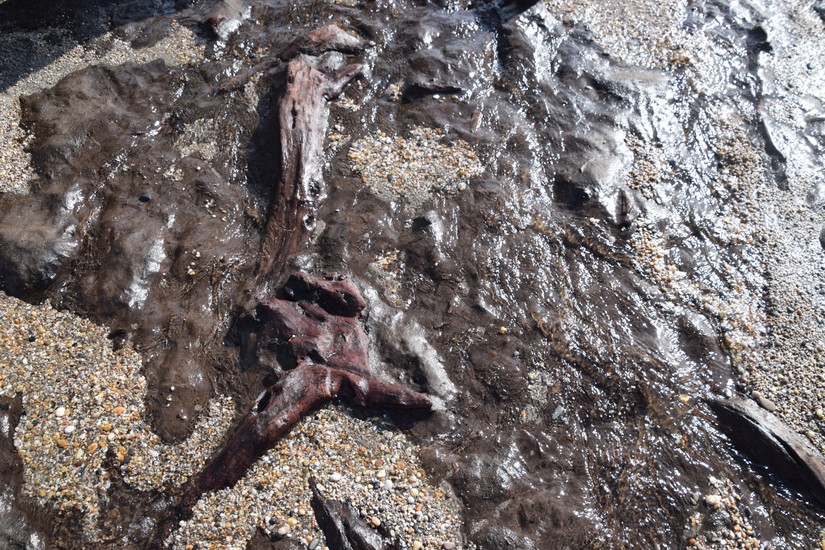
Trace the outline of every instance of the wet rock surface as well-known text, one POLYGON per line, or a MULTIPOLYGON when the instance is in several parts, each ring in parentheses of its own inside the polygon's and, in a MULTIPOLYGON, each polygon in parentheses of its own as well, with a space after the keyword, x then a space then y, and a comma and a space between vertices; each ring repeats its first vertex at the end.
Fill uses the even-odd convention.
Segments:
MULTIPOLYGON (((347 273, 365 300, 356 304, 334 289, 327 294, 335 315, 363 310, 370 366, 435 398, 437 411, 425 418, 393 417, 419 446, 428 475, 450 483, 463 507, 465 544, 485 548, 712 546, 727 538, 723 508, 748 535, 730 540, 786 548, 809 547, 820 541, 825 515, 814 501, 759 465, 760 455, 746 459, 705 400, 757 393, 789 428, 811 440, 811 460, 822 461, 823 430, 823 209, 822 59, 813 53, 823 30, 820 7, 781 3, 766 9, 705 0, 687 4, 542 1, 532 7, 403 2, 294 4, 271 1, 250 4, 250 15, 218 40, 203 25, 217 5, 135 1, 129 18, 91 1, 66 4, 58 14, 13 9, 17 2, 4 1, 2 28, 26 34, 71 25, 82 43, 113 32, 141 50, 176 24, 188 25, 205 47, 204 58, 174 65, 161 61, 88 66, 19 101, 35 176, 29 195, 0 194, 0 285, 7 294, 71 311, 109 328, 114 345, 131 345, 142 355, 152 429, 170 443, 187 438, 210 399, 225 393, 247 411, 286 361, 244 315, 253 295, 274 295, 291 272, 347 273), (355 60, 368 68, 369 82, 353 82, 330 107, 323 173, 327 194, 305 236, 258 287, 265 237, 283 166, 279 102, 288 86, 283 71, 251 70, 329 19, 370 44, 355 60), (428 180, 420 174, 453 174, 451 166, 431 170, 417 140, 470 149, 482 168, 465 171, 462 184, 428 180), (353 155, 379 155, 384 145, 396 160, 391 174, 368 172, 353 155), (405 200, 403 181, 417 181, 415 201, 405 200), (412 146, 397 148, 392 136, 402 136, 412 146), (219 88, 240 74, 244 85, 219 88), (393 192, 376 192, 379 179, 393 192)), ((70 532, 80 520, 15 502, 0 519, 22 516, 57 547, 89 547, 70 532)), ((108 495, 112 510, 135 508, 153 521, 168 515, 177 494, 154 500, 116 482, 108 495)), ((155 527, 124 520, 116 542, 121 547, 143 547, 155 527)), ((17 500, 22 477, 4 432, 3 474, 17 500)), ((328 51, 317 60, 321 71, 343 66, 344 54, 328 51)), ((11 55, 2 86, 28 77, 11 55)), ((258 534, 253 547, 285 546, 258 534)), ((26 529, 2 535, 16 541, 33 536, 26 529)), ((104 510, 100 522, 117 522, 118 513, 104 510)), ((307 341, 304 353, 320 353, 317 343, 307 341)))

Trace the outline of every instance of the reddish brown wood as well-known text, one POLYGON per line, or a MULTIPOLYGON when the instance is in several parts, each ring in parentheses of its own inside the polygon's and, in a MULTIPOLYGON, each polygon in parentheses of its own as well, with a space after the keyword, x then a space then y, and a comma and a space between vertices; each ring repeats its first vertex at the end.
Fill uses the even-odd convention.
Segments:
POLYGON ((263 325, 261 341, 280 343, 295 359, 296 367, 289 371, 275 384, 265 390, 219 454, 207 464, 197 482, 184 498, 183 509, 189 510, 203 493, 230 487, 244 475, 250 466, 307 413, 337 397, 358 406, 413 410, 429 410, 433 404, 427 396, 377 376, 368 367, 368 338, 357 316, 365 304, 353 285, 345 281, 329 281, 302 274, 294 274, 286 285, 298 300, 269 297, 262 301, 256 312, 263 325))
POLYGON ((278 56, 281 60, 286 61, 300 54, 312 56, 318 56, 329 51, 336 51, 348 54, 356 54, 362 51, 365 45, 363 41, 343 30, 334 23, 311 31, 305 35, 298 38, 294 41, 283 51, 278 56))
POLYGON ((331 50, 351 51, 362 47, 362 43, 332 25, 311 32, 288 47, 278 59, 289 60, 286 70, 286 88, 279 105, 281 170, 263 241, 255 296, 249 307, 262 326, 259 341, 278 346, 294 358, 294 367, 263 392, 221 450, 205 467, 176 510, 176 514, 158 528, 158 540, 164 540, 175 527, 177 518, 191 516, 191 510, 202 494, 232 486, 246 474, 247 470, 306 414, 334 398, 341 398, 358 406, 430 411, 432 404, 427 396, 376 376, 368 366, 368 338, 358 318, 366 303, 352 284, 341 280, 326 280, 299 273, 291 277, 278 297, 264 297, 264 289, 291 253, 298 249, 308 230, 313 227, 316 208, 326 194, 322 175, 323 149, 329 113, 329 102, 340 94, 345 86, 364 71, 364 66, 352 64, 331 75, 318 70, 313 56, 331 50))
POLYGON ((299 272, 291 274, 284 287, 284 293, 294 301, 307 301, 316 303, 332 314, 347 317, 357 317, 366 306, 366 303, 355 286, 347 280, 334 278, 330 279, 323 279, 299 272))
POLYGON ((330 75, 316 68, 317 57, 327 52, 356 53, 362 51, 365 43, 333 24, 312 31, 296 39, 280 53, 248 70, 222 83, 219 88, 226 91, 242 86, 251 75, 286 62, 286 87, 279 103, 279 116, 281 156, 281 174, 270 210, 262 245, 255 298, 260 298, 264 281, 272 278, 288 256, 299 248, 307 232, 314 227, 317 206, 326 195, 322 172, 324 143, 329 115, 329 102, 337 98, 351 81, 364 74, 365 68, 362 64, 351 64, 330 75))
POLYGON ((326 195, 322 172, 323 160, 323 149, 329 113, 329 102, 340 94, 345 86, 363 72, 363 66, 357 64, 349 65, 333 75, 327 75, 315 68, 313 59, 301 53, 287 65, 285 92, 279 104, 280 139, 281 147, 281 176, 270 212, 262 248, 259 281, 270 278, 281 265, 287 256, 298 249, 307 231, 314 227, 316 208, 326 195))
POLYGON ((221 82, 218 87, 219 91, 224 92, 235 90, 243 86, 253 75, 269 71, 291 60, 300 54, 317 57, 327 52, 335 51, 347 54, 356 54, 362 52, 365 46, 364 41, 342 30, 336 25, 332 24, 325 27, 319 28, 297 38, 292 42, 281 52, 221 82))

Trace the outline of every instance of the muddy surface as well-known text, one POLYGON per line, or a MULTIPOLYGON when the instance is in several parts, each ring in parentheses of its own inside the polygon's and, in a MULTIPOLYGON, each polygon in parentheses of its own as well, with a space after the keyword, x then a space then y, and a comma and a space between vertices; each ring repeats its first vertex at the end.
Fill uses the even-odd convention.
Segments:
MULTIPOLYGON (((365 53, 345 59, 369 66, 369 81, 355 81, 331 110, 329 126, 353 141, 378 133, 407 136, 411 127, 441 128, 444 143, 459 139, 471 144, 485 170, 456 193, 432 193, 424 205, 378 196, 350 168, 347 144, 327 148, 326 198, 319 206, 314 232, 271 280, 271 294, 292 270, 346 274, 367 297, 366 327, 388 375, 444 402, 444 409, 405 425, 420 445, 430 474, 452 484, 463 504, 466 539, 485 549, 679 547, 695 536, 689 517, 704 509, 710 475, 733 480, 760 540, 779 548, 811 547, 825 524, 823 510, 735 445, 704 400, 746 391, 737 380, 724 318, 704 307, 698 295, 726 298, 736 292, 768 304, 765 267, 754 248, 719 236, 720 217, 737 192, 713 190, 727 159, 717 151, 717 120, 724 117, 753 152, 768 193, 787 193, 783 128, 764 113, 758 53, 771 45, 751 13, 722 2, 692 2, 691 31, 734 52, 717 73, 721 86, 700 90, 678 59, 667 71, 624 66, 602 50, 587 29, 544 6, 411 2, 306 4, 270 1, 253 4, 250 18, 221 42, 200 25, 210 13, 210 5, 135 0, 128 20, 90 1, 67 2, 56 16, 18 9, 8 0, 0 5, 1 28, 18 30, 79 22, 80 40, 115 28, 137 48, 162 35, 173 18, 198 30, 208 45, 207 63, 170 68, 161 61, 141 65, 93 66, 73 73, 52 88, 21 99, 37 179, 29 195, 0 194, 0 286, 8 294, 72 311, 108 327, 117 346, 130 341, 143 356, 154 428, 167 441, 184 438, 213 394, 228 393, 246 410, 280 368, 277 358, 252 354, 240 313, 254 291, 269 208, 279 180, 278 100, 284 88, 283 72, 266 70, 240 90, 219 93, 219 83, 286 47, 297 35, 332 21, 371 42, 365 53), (672 290, 638 261, 643 223, 671 235, 662 246, 680 273, 703 289, 699 294, 672 290), (639 149, 661 150, 668 172, 652 177, 653 194, 631 174, 639 149), (372 265, 388 251, 403 259, 391 273, 397 304, 372 265), (208 144, 213 154, 205 154, 192 144, 208 144), (168 387, 178 387, 167 407, 168 387), (741 108, 732 115, 718 105, 741 108), (721 272, 732 265, 738 278, 721 272)), ((14 508, 60 547, 79 548, 58 515, 24 506, 14 508)), ((157 519, 171 500, 149 499, 124 486, 116 486, 113 501, 157 519)), ((2 440, 0 470, 17 495, 21 464, 2 440)), ((824 145, 820 117, 806 130, 814 172, 824 145)), ((807 189, 807 208, 821 214, 824 193, 820 183, 807 189)), ((124 528, 130 547, 146 545, 149 533, 124 528)), ((14 415, 14 403, 0 403, 0 414, 14 415)), ((23 75, 3 70, 3 86, 23 75)))

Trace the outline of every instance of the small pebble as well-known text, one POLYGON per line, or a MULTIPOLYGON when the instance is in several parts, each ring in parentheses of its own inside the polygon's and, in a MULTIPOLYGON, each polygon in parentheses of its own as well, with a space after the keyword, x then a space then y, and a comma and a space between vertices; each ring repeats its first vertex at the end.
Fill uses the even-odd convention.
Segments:
POLYGON ((777 411, 777 406, 769 399, 761 395, 757 400, 758 404, 763 408, 771 412, 777 411))

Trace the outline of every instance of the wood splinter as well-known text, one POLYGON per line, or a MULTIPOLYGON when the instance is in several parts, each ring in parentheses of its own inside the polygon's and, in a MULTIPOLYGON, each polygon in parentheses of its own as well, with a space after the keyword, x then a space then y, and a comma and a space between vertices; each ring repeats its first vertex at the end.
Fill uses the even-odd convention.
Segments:
POLYGON ((809 498, 821 507, 825 509, 825 462, 822 455, 806 438, 790 429, 783 421, 754 402, 741 396, 735 396, 728 399, 712 399, 707 402, 716 414, 721 424, 728 432, 732 442, 756 464, 766 465, 790 486, 809 498))
POLYGON ((309 478, 309 484, 312 495, 311 504, 318 524, 324 534, 327 546, 333 550, 400 550, 401 546, 397 539, 393 542, 388 542, 391 538, 390 533, 382 523, 376 530, 369 527, 353 506, 342 502, 326 498, 322 495, 314 478, 309 478))

